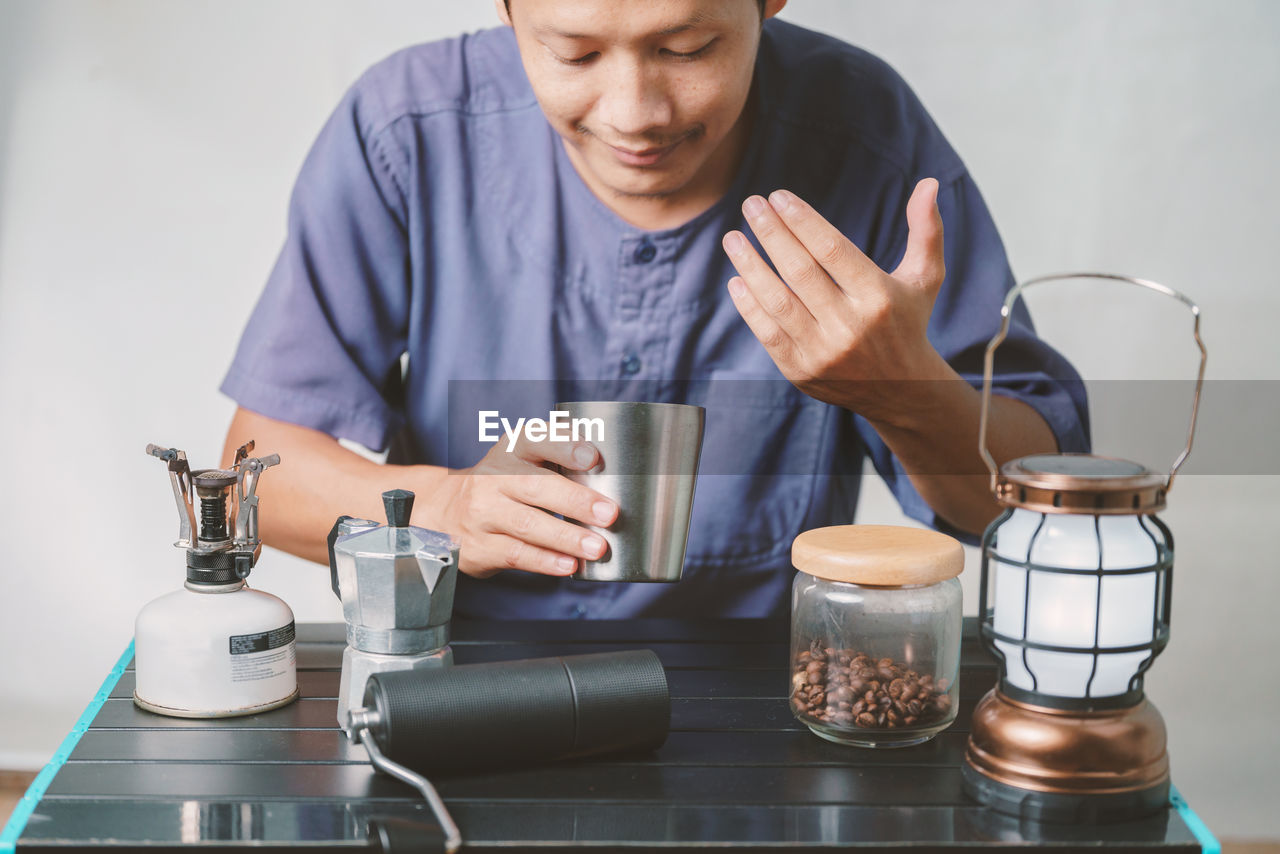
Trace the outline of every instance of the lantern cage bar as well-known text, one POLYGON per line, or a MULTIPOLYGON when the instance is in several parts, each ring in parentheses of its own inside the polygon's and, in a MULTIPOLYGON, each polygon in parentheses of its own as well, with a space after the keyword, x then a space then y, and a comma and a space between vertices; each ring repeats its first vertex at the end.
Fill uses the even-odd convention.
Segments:
POLYGON ((1156 548, 1157 560, 1154 564, 1129 568, 1104 569, 1100 515, 1092 515, 1099 558, 1097 568, 1075 568, 1051 566, 1033 562, 1029 559, 1047 515, 1042 513, 1040 523, 1028 544, 1026 560, 1018 561, 995 553, 997 531, 1013 514, 1015 508, 1007 508, 986 530, 983 536, 979 599, 980 607, 980 633, 986 647, 1000 662, 999 690, 1013 700, 1049 708, 1079 711, 1097 711, 1130 707, 1143 700, 1143 675, 1167 644, 1170 636, 1173 565, 1173 538, 1170 529, 1154 515, 1138 516, 1139 524, 1156 548), (1035 573, 1093 576, 1098 580, 1094 611, 1094 643, 1090 647, 1057 645, 1026 640, 1030 611, 1031 581, 1035 573), (1152 640, 1146 643, 1109 647, 1099 646, 1101 603, 1104 577, 1154 573, 1155 579, 1152 613, 1152 640), (1092 667, 1083 697, 1056 695, 1037 690, 1039 682, 1026 654, 1031 650, 1076 655, 1092 655, 1092 667), (992 601, 995 586, 991 577, 989 564, 992 560, 1004 565, 1026 570, 1026 580, 1023 586, 1023 619, 1022 638, 996 632, 994 626, 995 608, 992 601), (1100 656, 1127 654, 1144 651, 1150 653, 1138 666, 1124 693, 1100 697, 1091 695, 1100 656), (1033 689, 1029 690, 1010 683, 1005 653, 997 645, 997 641, 1017 649, 1022 658, 1022 666, 1031 677, 1033 689), (1147 526, 1148 521, 1159 530, 1160 538, 1147 526))

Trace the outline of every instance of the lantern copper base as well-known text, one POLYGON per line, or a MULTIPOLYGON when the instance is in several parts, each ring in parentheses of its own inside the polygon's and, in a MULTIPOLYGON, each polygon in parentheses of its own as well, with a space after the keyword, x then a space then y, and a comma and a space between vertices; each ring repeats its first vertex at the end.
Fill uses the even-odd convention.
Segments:
POLYGON ((999 812, 1035 821, 1099 823, 1132 819, 1164 809, 1168 805, 1169 775, 1166 727, 1157 709, 1144 698, 1132 707, 1116 710, 1077 712, 1019 703, 995 688, 980 701, 974 713, 963 771, 964 790, 972 797, 999 812))

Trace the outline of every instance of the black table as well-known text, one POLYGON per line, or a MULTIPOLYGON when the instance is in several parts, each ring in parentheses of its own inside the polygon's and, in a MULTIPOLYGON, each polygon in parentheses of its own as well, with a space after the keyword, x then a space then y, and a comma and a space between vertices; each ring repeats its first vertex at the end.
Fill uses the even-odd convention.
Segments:
MULTIPOLYGON (((811 851, 896 848, 909 841, 927 850, 988 842, 1014 849, 1048 842, 1061 851, 1104 847, 1199 851, 1193 813, 1175 808, 1144 821, 1103 827, 1018 825, 968 801, 961 791, 960 766, 974 703, 995 681, 995 665, 978 643, 972 621, 967 621, 962 655, 961 704, 957 722, 932 742, 912 748, 873 751, 841 747, 818 739, 794 720, 788 709, 787 625, 777 622, 634 620, 458 623, 454 625, 456 662, 466 663, 638 648, 653 648, 667 669, 672 697, 672 730, 665 747, 650 756, 588 761, 521 770, 434 778, 470 850, 539 851, 568 846, 636 852, 737 845, 811 851)), ((150 851, 200 841, 204 851, 368 848, 367 821, 373 815, 433 820, 414 789, 372 770, 361 747, 349 743, 334 721, 344 629, 339 625, 303 625, 298 632, 299 700, 287 707, 253 717, 200 721, 161 717, 139 710, 130 700, 135 678, 126 657, 105 685, 100 708, 79 726, 84 732, 53 779, 36 780, 48 784, 16 842, 16 850, 147 846, 150 851)))

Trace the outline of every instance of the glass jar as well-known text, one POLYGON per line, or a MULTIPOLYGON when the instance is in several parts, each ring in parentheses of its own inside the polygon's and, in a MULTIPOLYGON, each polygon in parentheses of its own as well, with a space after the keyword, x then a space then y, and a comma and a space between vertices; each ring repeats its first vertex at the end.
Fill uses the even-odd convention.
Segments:
POLYGON ((865 747, 901 747, 926 742, 956 719, 963 600, 958 576, 964 565, 963 549, 955 539, 930 530, 880 525, 850 525, 814 529, 800 534, 793 543, 792 560, 798 572, 793 585, 790 706, 795 717, 821 737, 834 742, 865 747))

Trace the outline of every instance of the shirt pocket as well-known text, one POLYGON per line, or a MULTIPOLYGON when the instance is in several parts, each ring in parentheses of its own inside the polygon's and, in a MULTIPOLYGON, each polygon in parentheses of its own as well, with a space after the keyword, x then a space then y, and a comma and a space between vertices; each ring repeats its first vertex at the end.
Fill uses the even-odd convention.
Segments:
POLYGON ((759 563, 768 557, 786 555, 810 506, 825 426, 832 408, 804 394, 778 374, 772 376, 731 370, 712 371, 701 403, 706 407, 706 423, 686 557, 687 567, 759 563))

